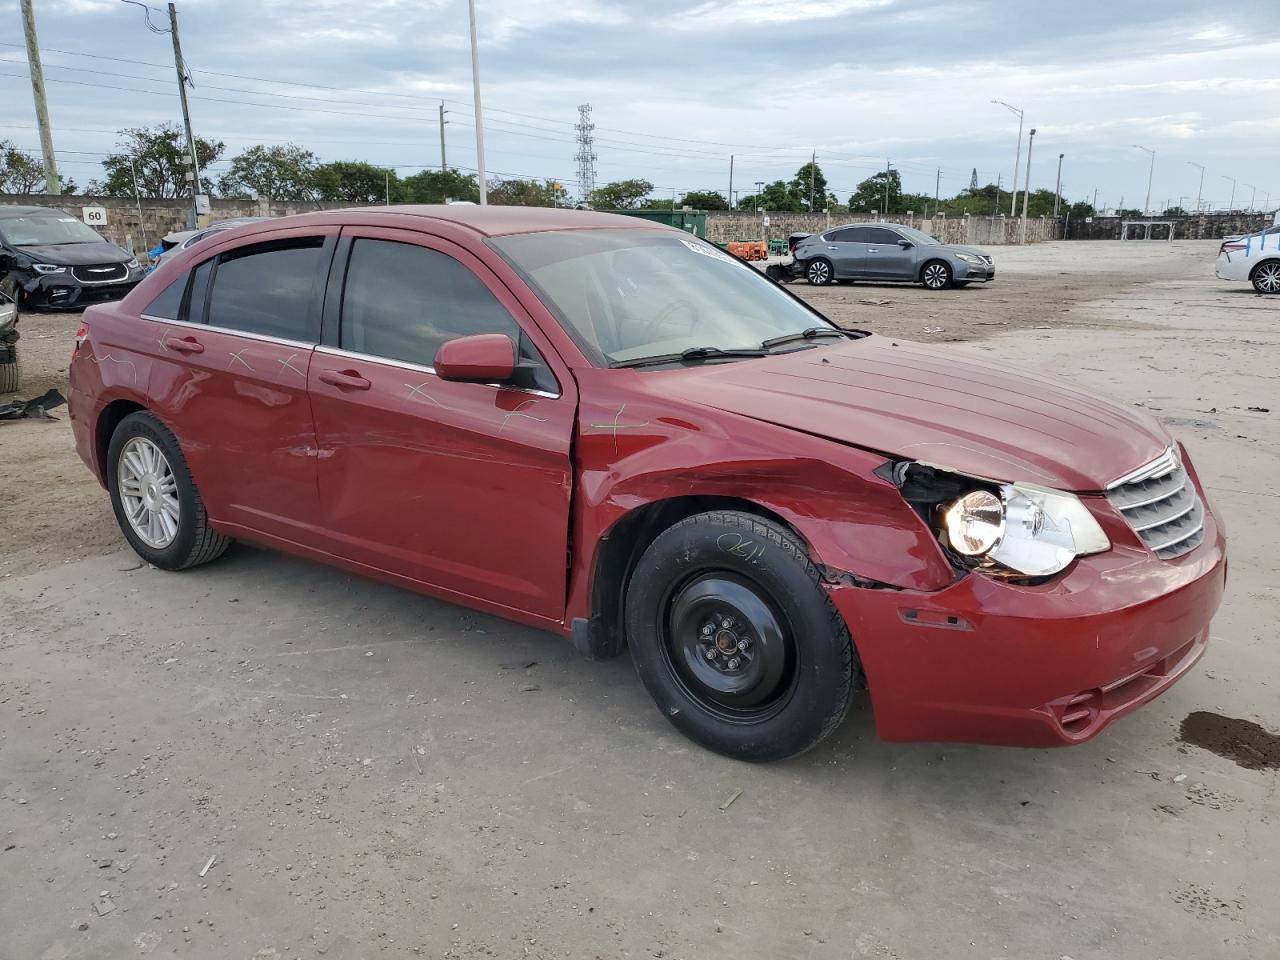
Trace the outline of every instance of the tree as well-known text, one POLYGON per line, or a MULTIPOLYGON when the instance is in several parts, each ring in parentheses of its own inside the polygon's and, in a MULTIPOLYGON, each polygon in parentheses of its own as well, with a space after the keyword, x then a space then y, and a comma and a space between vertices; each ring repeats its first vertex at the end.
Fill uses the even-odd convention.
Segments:
POLYGON ((629 179, 610 183, 594 191, 590 197, 591 205, 597 209, 633 209, 639 207, 639 202, 653 190, 653 183, 643 179, 629 179))
POLYGON ((794 212, 806 209, 808 205, 801 202, 789 183, 781 179, 765 186, 761 193, 740 198, 739 208, 753 211, 761 208, 767 211, 786 212, 794 212))
POLYGON ((689 191, 678 204, 690 207, 696 210, 729 210, 729 203, 721 193, 714 191, 689 191))
POLYGON ((1068 214, 1073 218, 1081 218, 1095 216, 1096 212, 1094 206, 1089 201, 1079 201, 1070 205, 1067 209, 1068 214))
POLYGON ((528 206, 555 206, 565 201, 567 197, 567 192, 561 183, 549 180, 540 183, 530 180, 511 179, 513 180, 494 180, 488 188, 488 201, 495 205, 528 206))
POLYGON ((479 202, 479 190, 475 175, 470 174, 464 175, 455 169, 433 170, 428 169, 405 178, 401 182, 399 195, 401 202, 428 204, 437 204, 455 200, 479 202))
POLYGON ((282 200, 295 201, 314 199, 315 193, 314 173, 317 159, 312 152, 293 144, 280 145, 256 145, 245 150, 232 159, 230 170, 220 179, 219 188, 224 196, 248 196, 251 192, 268 201, 282 200))
POLYGON ((313 182, 317 196, 323 200, 359 203, 384 203, 389 195, 398 199, 400 195, 400 181, 395 171, 361 161, 334 161, 316 166, 313 175, 313 182))
POLYGON ((1181 205, 1177 205, 1164 209, 1162 216, 1167 217, 1184 217, 1190 215, 1181 205))
MULTIPOLYGON (((138 190, 143 196, 157 198, 182 198, 192 196, 192 184, 184 176, 191 168, 183 161, 187 154, 187 146, 184 132, 175 124, 163 124, 153 128, 132 128, 121 130, 116 152, 109 155, 101 162, 107 176, 100 186, 100 193, 112 196, 133 196, 135 192, 133 170, 136 166, 138 190)), ((201 171, 220 158, 224 150, 224 142, 195 137, 197 160, 201 171)), ((211 182, 202 179, 202 187, 210 193, 211 182)))
POLYGON ((887 171, 881 171, 859 183, 854 193, 850 198, 848 206, 851 212, 858 212, 866 210, 881 211, 885 209, 886 191, 887 185, 887 212, 904 212, 907 208, 902 205, 901 177, 899 171, 891 169, 887 171))
POLYGON ((8 140, 0 140, 0 193, 27 194, 43 191, 45 184, 43 162, 31 154, 21 150, 8 140))
POLYGON ((821 210, 829 206, 834 199, 828 197, 828 185, 819 165, 812 161, 801 166, 797 171, 789 186, 789 190, 795 203, 799 203, 799 208, 806 209, 821 210))

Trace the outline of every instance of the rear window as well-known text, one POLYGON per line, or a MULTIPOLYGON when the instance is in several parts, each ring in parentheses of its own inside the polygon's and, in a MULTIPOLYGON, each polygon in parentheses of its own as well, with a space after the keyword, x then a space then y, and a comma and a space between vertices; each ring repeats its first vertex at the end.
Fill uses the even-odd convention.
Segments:
POLYGON ((174 320, 180 319, 181 310, 189 276, 188 272, 184 273, 169 284, 143 311, 143 315, 159 319, 174 320))
POLYGON ((323 258, 324 237, 308 237, 255 245, 238 249, 223 255, 218 262, 209 297, 207 321, 210 325, 248 333, 306 342, 316 342, 319 333, 318 286, 323 258))

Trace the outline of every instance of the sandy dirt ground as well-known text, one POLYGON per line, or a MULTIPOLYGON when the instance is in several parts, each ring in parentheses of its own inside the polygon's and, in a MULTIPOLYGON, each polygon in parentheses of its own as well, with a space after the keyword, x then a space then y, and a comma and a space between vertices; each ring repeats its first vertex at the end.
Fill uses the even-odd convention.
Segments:
MULTIPOLYGON (((995 250, 998 281, 945 294, 879 284, 792 289, 843 323, 1054 371, 1149 408, 1187 445, 1231 534, 1231 581, 1206 659, 1167 694, 1080 748, 1043 751, 878 742, 865 702, 826 744, 793 762, 751 767, 698 750, 673 731, 646 699, 627 658, 588 664, 557 638, 277 554, 239 546, 212 566, 176 576, 145 567, 121 543, 105 496, 74 455, 66 422, 0 424, 0 490, 0 568, 0 958, 34 958, 549 957, 986 958, 1256 958, 1280 956, 1280 774, 1210 752, 1179 736, 1185 720, 1207 713, 1279 729, 1280 535, 1280 300, 1212 279, 1213 244, 1072 243, 995 250)), ((64 383, 75 315, 24 316, 26 397, 64 383)))

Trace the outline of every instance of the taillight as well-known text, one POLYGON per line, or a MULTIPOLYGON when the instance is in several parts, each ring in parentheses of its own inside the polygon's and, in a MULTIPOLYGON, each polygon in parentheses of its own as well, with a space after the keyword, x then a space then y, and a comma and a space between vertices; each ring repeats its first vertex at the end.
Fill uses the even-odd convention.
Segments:
POLYGON ((88 327, 82 322, 78 328, 75 335, 73 348, 71 358, 73 361, 77 357, 79 350, 87 338, 88 334, 88 327))
POLYGON ((1237 242, 1233 242, 1229 243, 1224 243, 1221 249, 1224 251, 1237 251, 1246 249, 1246 244, 1237 242))

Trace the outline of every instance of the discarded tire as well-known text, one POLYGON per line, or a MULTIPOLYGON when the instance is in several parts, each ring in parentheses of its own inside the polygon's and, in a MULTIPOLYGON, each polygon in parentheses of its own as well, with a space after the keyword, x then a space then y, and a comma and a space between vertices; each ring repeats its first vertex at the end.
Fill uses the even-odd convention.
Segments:
POLYGON ((0 343, 0 394, 12 393, 19 389, 20 378, 16 344, 6 344, 0 343))

